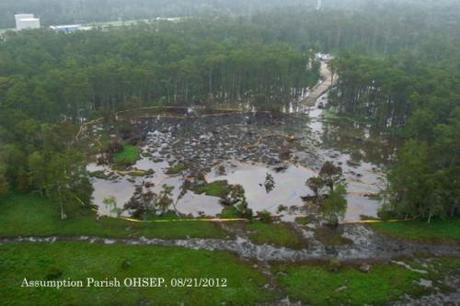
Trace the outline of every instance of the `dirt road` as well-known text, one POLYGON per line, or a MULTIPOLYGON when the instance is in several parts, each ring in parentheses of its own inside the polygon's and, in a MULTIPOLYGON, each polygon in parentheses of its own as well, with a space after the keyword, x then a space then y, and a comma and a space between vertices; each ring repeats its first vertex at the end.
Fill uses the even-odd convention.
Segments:
POLYGON ((325 93, 332 87, 333 83, 335 83, 336 79, 332 80, 332 73, 329 68, 327 62, 321 60, 321 66, 320 71, 321 81, 315 86, 311 90, 309 95, 303 100, 301 102, 304 106, 309 107, 313 106, 320 96, 321 96, 325 93))

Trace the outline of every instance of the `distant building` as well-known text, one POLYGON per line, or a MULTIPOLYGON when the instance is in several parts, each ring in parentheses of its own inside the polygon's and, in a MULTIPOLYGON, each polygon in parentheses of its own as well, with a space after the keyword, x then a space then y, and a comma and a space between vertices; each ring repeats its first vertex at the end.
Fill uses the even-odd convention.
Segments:
POLYGON ((33 14, 16 14, 15 16, 16 26, 16 30, 20 31, 26 29, 39 29, 40 27, 40 20, 39 18, 35 18, 33 14))
POLYGON ((66 25, 50 26, 51 29, 57 32, 70 33, 71 33, 87 28, 81 27, 83 26, 79 24, 75 24, 73 25, 66 25))
POLYGON ((15 15, 15 19, 16 23, 21 19, 34 18, 34 14, 15 14, 14 17, 15 15))

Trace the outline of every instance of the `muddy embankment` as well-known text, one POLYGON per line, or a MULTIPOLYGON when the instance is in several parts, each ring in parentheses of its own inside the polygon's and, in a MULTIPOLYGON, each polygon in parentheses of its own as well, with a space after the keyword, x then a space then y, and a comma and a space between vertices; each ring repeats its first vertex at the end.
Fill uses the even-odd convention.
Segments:
POLYGON ((409 257, 418 254, 423 254, 435 256, 458 256, 460 252, 460 246, 435 245, 419 244, 394 240, 383 237, 364 226, 356 225, 345 225, 343 237, 352 240, 353 244, 340 246, 326 246, 312 238, 312 232, 305 230, 304 235, 309 240, 308 244, 304 249, 296 250, 285 248, 280 248, 268 245, 257 245, 248 240, 239 237, 233 240, 205 239, 166 240, 141 238, 137 239, 109 239, 85 236, 79 237, 60 237, 56 236, 46 237, 32 237, 0 238, 0 244, 29 243, 41 243, 46 244, 65 241, 95 243, 109 245, 113 244, 136 245, 167 246, 182 247, 192 249, 228 251, 243 258, 268 262, 272 261, 279 262, 299 262, 336 259, 342 261, 370 261, 389 260, 402 257, 409 257))

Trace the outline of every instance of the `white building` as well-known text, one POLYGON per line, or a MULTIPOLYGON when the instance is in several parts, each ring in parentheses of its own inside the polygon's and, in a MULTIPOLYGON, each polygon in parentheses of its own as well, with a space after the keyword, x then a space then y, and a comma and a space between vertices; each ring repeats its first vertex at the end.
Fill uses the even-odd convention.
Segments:
POLYGON ((33 14, 16 14, 15 16, 16 26, 16 30, 20 31, 26 29, 36 29, 40 28, 40 20, 39 18, 35 18, 33 14))
POLYGON ((14 15, 15 17, 16 24, 20 19, 34 18, 34 15, 32 14, 18 14, 14 15))

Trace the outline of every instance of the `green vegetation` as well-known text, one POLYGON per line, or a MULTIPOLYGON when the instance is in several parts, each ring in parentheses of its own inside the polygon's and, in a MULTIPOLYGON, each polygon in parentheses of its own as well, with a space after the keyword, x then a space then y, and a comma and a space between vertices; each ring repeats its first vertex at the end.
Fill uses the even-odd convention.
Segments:
POLYGON ((327 226, 323 226, 315 229, 315 238, 325 245, 331 246, 335 246, 351 244, 354 243, 349 239, 343 237, 341 233, 334 228, 334 229, 331 228, 327 226))
MULTIPOLYGON (((64 35, 50 31, 35 31, 5 34, 5 39, 0 42, 0 58, 9 58, 8 64, 0 63, 0 98, 13 102, 1 106, 11 112, 17 110, 31 119, 43 122, 57 122, 64 113, 72 122, 77 123, 83 112, 88 118, 103 114, 112 114, 116 111, 149 106, 188 106, 192 104, 210 105, 222 102, 239 105, 241 99, 247 102, 278 109, 300 95, 304 86, 316 84, 319 76, 319 63, 313 60, 313 53, 300 50, 282 42, 263 41, 263 33, 255 32, 233 20, 204 20, 191 18, 179 23, 149 23, 111 29, 107 31, 101 29, 68 35, 64 35), (27 54, 22 47, 37 46, 32 54, 27 54), (65 65, 65 58, 73 60, 73 65, 65 65), (313 65, 306 71, 305 66, 310 60, 313 65), (230 42, 223 36, 225 32, 229 34, 230 42), (81 48, 82 43, 86 43, 88 48, 81 48), (236 84, 230 79, 237 77, 236 84), (124 54, 125 58, 121 59, 119 54, 124 54), (30 65, 19 65, 26 62, 30 65), (30 86, 31 92, 25 89, 30 86), (38 91, 41 96, 37 99, 38 91), (43 61, 36 61, 37 57, 43 61)), ((14 123, 11 117, 8 123, 14 123)))
POLYGON ((392 222, 372 223, 370 225, 374 230, 398 239, 420 241, 418 242, 435 243, 460 244, 460 218, 455 219, 439 220, 432 221, 430 224, 422 221, 392 222))
POLYGON ((271 224, 259 222, 253 222, 246 225, 246 230, 248 231, 249 237, 254 243, 259 244, 267 244, 276 246, 281 247, 286 247, 296 249, 300 249, 305 248, 306 242, 302 238, 289 224, 283 223, 271 223, 271 224))
MULTIPOLYGON (((303 3, 305 7, 279 9, 280 0, 266 1, 256 0, 265 7, 277 6, 276 10, 261 10, 252 16, 232 16, 185 18, 177 22, 149 22, 107 30, 99 28, 67 35, 49 30, 10 32, 2 34, 0 45, 0 195, 11 189, 38 193, 60 203, 63 219, 69 202, 89 204, 91 189, 85 169, 85 157, 90 150, 77 135, 82 119, 103 118, 106 123, 119 110, 156 106, 213 106, 223 103, 241 106, 245 104, 255 106, 259 109, 280 109, 299 98, 306 87, 318 82, 320 65, 313 55, 318 51, 334 53, 337 58, 328 65, 338 77, 329 102, 339 115, 353 115, 370 124, 373 135, 391 133, 404 136, 405 148, 397 153, 397 163, 390 173, 390 206, 385 208, 397 217, 431 218, 458 215, 460 211, 460 158, 451 152, 460 152, 458 132, 460 128, 459 87, 459 30, 454 26, 459 18, 458 3, 448 0, 433 5, 426 3, 396 4, 385 1, 379 6, 358 5, 362 0, 355 0, 348 4, 330 3, 325 7, 347 8, 346 13, 341 9, 310 10, 315 2, 303 3), (430 18, 424 18, 426 10, 431 13, 430 18)), ((95 4, 72 1, 64 5, 56 0, 50 0, 45 11, 31 0, 2 1, 0 12, 6 12, 0 23, 11 24, 16 5, 31 8, 46 22, 63 20, 105 19, 114 15, 104 6, 95 4)), ((132 165, 139 157, 138 149, 127 145, 122 152, 115 154, 115 164, 132 165)), ((144 5, 138 1, 129 8, 127 16, 143 16, 139 12, 156 11, 157 5, 144 5)), ((201 3, 188 10, 174 0, 170 10, 200 16, 201 3)), ((240 1, 224 12, 253 11, 240 1)), ((130 135, 134 130, 121 128, 124 139, 137 140, 139 135, 130 135)), ((121 8, 128 10, 127 6, 116 3, 112 9, 121 8)), ((333 210, 344 204, 334 200, 333 210)))
POLYGON ((179 174, 188 169, 188 168, 185 164, 179 163, 176 164, 168 169, 166 173, 170 175, 174 175, 179 174))
POLYGON ((209 196, 213 196, 222 198, 226 196, 231 190, 231 185, 229 185, 227 181, 214 181, 216 182, 208 183, 194 187, 194 192, 198 194, 205 194, 209 196))
POLYGON ((58 206, 49 200, 30 195, 14 194, 0 200, 0 225, 0 237, 27 236, 47 236, 51 235, 66 236, 91 236, 121 238, 136 237, 145 237, 165 239, 178 239, 190 237, 199 238, 225 238, 229 236, 214 223, 189 220, 183 220, 159 219, 165 222, 134 222, 113 218, 103 218, 97 219, 95 213, 89 210, 78 208, 68 220, 60 220, 58 206))
POLYGON ((219 197, 221 199, 220 202, 225 206, 221 213, 221 218, 239 218, 252 219, 253 215, 253 211, 249 209, 247 201, 245 195, 245 191, 241 185, 231 185, 225 180, 223 181, 217 181, 210 183, 203 183, 192 187, 193 191, 198 194, 205 194, 209 196, 219 197))
MULTIPOLYGON (((48 25, 59 24, 71 24, 84 22, 107 28, 111 26, 118 26, 136 24, 147 19, 151 19, 158 16, 187 16, 200 15, 204 12, 219 14, 223 11, 239 15, 248 13, 248 0, 216 1, 203 0, 187 1, 180 0, 158 1, 132 0, 128 3, 124 1, 116 0, 111 0, 110 5, 96 1, 86 0, 68 0, 64 2, 57 0, 45 0, 41 3, 31 0, 3 0, 0 4, 0 28, 14 28, 14 17, 11 12, 17 12, 22 11, 26 8, 40 16, 42 24, 48 25), (44 2, 48 8, 42 7, 44 2)), ((305 1, 293 0, 250 0, 250 6, 259 8, 269 8, 278 7, 285 4, 296 5, 305 1)), ((310 0, 310 6, 314 5, 313 0, 310 0)))
POLYGON ((310 177, 305 183, 307 187, 314 192, 314 198, 316 203, 320 208, 320 212, 323 218, 331 225, 337 227, 339 222, 344 218, 347 207, 347 202, 346 195, 347 193, 345 184, 343 182, 345 181, 342 168, 339 166, 335 166, 332 162, 328 161, 323 164, 317 177, 310 177), (327 187, 328 191, 328 194, 323 194, 322 191, 327 187))
MULTIPOLYGON (((126 170, 115 170, 116 173, 121 175, 125 175, 133 177, 142 177, 151 175, 155 173, 156 172, 152 169, 148 170, 142 170, 138 169, 134 168, 136 169, 126 170)), ((105 178, 106 180, 107 178, 107 177, 105 178)), ((104 180, 104 177, 102 177, 103 178, 104 180)))
POLYGON ((324 219, 328 221, 329 224, 337 226, 339 222, 345 217, 347 206, 346 194, 347 194, 346 188, 342 185, 338 185, 334 190, 331 190, 327 198, 321 205, 321 213, 324 219))
POLYGON ((114 163, 119 166, 129 166, 135 164, 136 162, 140 157, 140 150, 136 146, 130 145, 124 145, 122 151, 114 154, 113 159, 114 163))
POLYGON ((264 290, 263 286, 268 282, 263 275, 248 264, 227 253, 147 246, 101 245, 94 245, 83 243, 57 243, 50 245, 14 244, 0 246, 1 259, 0 264, 0 304, 5 305, 13 304, 18 305, 34 304, 58 305, 62 304, 77 305, 111 305, 118 304, 123 305, 156 304, 167 305, 184 303, 188 305, 217 305, 221 303, 247 305, 265 302, 273 298, 273 294, 264 290), (57 290, 53 288, 21 288, 20 286, 25 276, 30 280, 59 279, 86 280, 87 276, 102 280, 115 277, 121 282, 127 277, 164 277, 168 283, 168 288, 68 288, 57 290), (228 288, 172 288, 169 282, 171 278, 206 278, 228 278, 228 288))
POLYGON ((153 170, 147 171, 149 170, 142 170, 137 169, 130 171, 126 172, 127 175, 135 177, 142 177, 153 174, 154 172, 153 170))
POLYGON ((430 263, 433 267, 428 275, 415 272, 394 264, 375 264, 367 274, 352 266, 339 267, 339 271, 334 272, 324 266, 312 265, 279 265, 276 270, 283 273, 278 273, 278 280, 280 284, 287 292, 291 298, 298 299, 307 304, 320 305, 332 305, 343 304, 347 305, 382 304, 400 299, 406 293, 415 296, 427 293, 428 289, 421 287, 416 283, 423 279, 438 280, 442 275, 435 271, 444 266, 443 272, 460 268, 460 259, 437 259, 430 263))
POLYGON ((9 191, 9 184, 5 176, 5 168, 1 163, 0 165, 0 197, 6 195, 9 191))
POLYGON ((220 218, 229 219, 235 218, 239 218, 241 217, 239 212, 237 208, 233 206, 227 206, 225 207, 224 207, 220 215, 220 218))
POLYGON ((296 217, 295 222, 296 223, 302 225, 307 225, 314 222, 314 219, 313 218, 309 216, 304 216, 306 217, 296 217))
POLYGON ((333 61, 339 77, 337 86, 330 96, 331 105, 337 108, 340 114, 364 117, 370 125, 372 134, 386 133, 398 136, 403 145, 397 152, 397 157, 390 169, 388 177, 389 185, 387 195, 388 201, 382 212, 382 217, 387 218, 393 217, 402 218, 412 217, 429 221, 433 218, 453 217, 460 214, 460 157, 453 152, 460 152, 459 132, 460 128, 460 99, 459 72, 457 68, 460 63, 459 53, 460 43, 452 44, 441 36, 434 36, 425 46, 421 46, 416 52, 409 54, 402 52, 393 57, 377 57, 359 54, 346 54, 333 61), (431 45, 441 50, 443 55, 437 56, 431 45))
MULTIPOLYGON (((97 217, 91 209, 92 186, 86 168, 88 155, 112 162, 119 175, 143 176, 150 173, 138 170, 122 171, 140 158, 139 148, 121 143, 137 143, 145 136, 133 123, 138 116, 156 114, 155 107, 213 107, 224 104, 230 107, 280 110, 301 98, 306 88, 318 83, 320 68, 315 52, 333 53, 336 58, 328 64, 338 81, 330 92, 328 109, 321 141, 340 143, 350 140, 358 146, 350 154, 349 167, 372 154, 393 163, 389 169, 387 199, 381 217, 411 218, 430 222, 377 223, 369 225, 377 231, 396 238, 431 243, 460 244, 460 195, 460 34, 458 23, 460 12, 459 0, 419 1, 383 1, 378 5, 370 5, 364 0, 330 0, 323 10, 312 10, 315 0, 155 1, 115 1, 109 8, 100 1, 78 0, 46 0, 47 6, 36 0, 1 0, 0 5, 0 25, 12 26, 14 12, 26 8, 40 16, 45 24, 106 20, 116 17, 190 16, 175 22, 153 21, 110 29, 106 24, 92 30, 66 34, 44 29, 2 33, 0 41, 0 237, 33 236, 95 236, 111 238, 145 237, 166 239, 203 238, 229 238, 229 233, 216 224, 198 220, 172 219, 173 190, 164 184, 162 192, 143 194, 144 186, 136 185, 136 195, 128 203, 139 218, 153 218, 152 222, 134 222, 127 220, 97 217), (91 139, 100 127, 84 129, 82 123, 96 118, 104 129, 100 139, 91 139), (334 130, 344 130, 348 124, 354 126, 339 136, 327 126, 329 120, 345 122, 334 130), (381 140, 386 152, 375 149, 370 155, 362 147, 381 140), (308 5, 279 9, 278 5, 284 2, 308 5), (203 15, 202 7, 222 13, 203 15), (127 120, 121 122, 120 110, 133 110, 124 113, 127 120), (252 17, 242 13, 260 8, 252 17), (163 213, 167 218, 158 218, 156 213, 163 213), (275 7, 271 12, 261 7, 275 7)), ((261 288, 269 281, 250 266, 225 253, 171 248, 73 243, 57 243, 52 245, 12 244, 0 246, 0 304, 79 304, 83 305, 100 304, 228 304, 247 305, 275 301, 275 296, 261 288), (228 277, 230 289, 70 289, 65 291, 42 289, 24 290, 18 286, 24 275, 36 279, 139 276, 150 275, 185 277, 228 277)), ((427 275, 392 264, 375 264, 368 273, 332 260, 329 265, 278 265, 273 274, 290 298, 317 305, 352 304, 382 304, 399 298, 405 293, 419 295, 429 290, 416 284, 422 278, 437 280, 445 273, 460 266, 460 260, 436 259, 428 264, 413 260, 410 266, 430 270, 427 275)), ((317 177, 309 179, 306 184, 314 193, 324 219, 336 227, 345 214, 347 204, 342 169, 326 161, 317 177)), ((268 212, 258 216, 267 222, 224 224, 245 232, 254 243, 303 249, 306 243, 292 225, 272 222, 268 212)), ((253 217, 241 187, 221 181, 193 187, 195 192, 222 198, 223 217, 253 217)), ((315 238, 328 245, 343 245, 351 242, 331 228, 318 228, 315 238)), ((168 174, 179 174, 188 168, 179 162, 169 169, 168 174)), ((267 174, 265 186, 267 192, 273 188, 274 178, 267 174)), ((104 202, 113 206, 116 199, 108 197, 104 202)), ((291 146, 303 150, 305 141, 291 146)), ((300 224, 309 223, 308 218, 298 218, 300 224)), ((271 129, 260 125, 264 135, 271 129)), ((102 178, 104 173, 96 172, 92 176, 102 178)))
MULTIPOLYGON (((265 40, 265 34, 256 32, 232 19, 202 19, 188 18, 181 22, 155 22, 111 29, 96 29, 67 35, 49 30, 13 32, 5 33, 0 40, 0 195, 14 189, 23 192, 36 192, 61 204, 61 218, 65 218, 67 206, 82 203, 89 207, 92 192, 86 168, 86 157, 92 153, 103 153, 102 159, 113 160, 115 169, 122 170, 139 160, 139 149, 131 145, 121 146, 120 140, 111 139, 106 134, 94 143, 90 143, 87 133, 81 127, 82 119, 102 118, 102 123, 114 128, 110 131, 128 143, 134 143, 142 139, 129 121, 121 122, 115 114, 122 110, 156 106, 173 106, 187 107, 191 105, 213 106, 222 103, 238 105, 242 103, 256 104, 261 107, 279 109, 301 95, 303 89, 316 83, 319 76, 319 62, 314 60, 314 53, 295 48, 287 43, 265 40)), ((182 164, 170 170, 175 174, 186 168, 182 164)))

